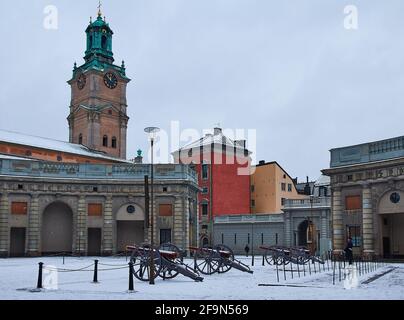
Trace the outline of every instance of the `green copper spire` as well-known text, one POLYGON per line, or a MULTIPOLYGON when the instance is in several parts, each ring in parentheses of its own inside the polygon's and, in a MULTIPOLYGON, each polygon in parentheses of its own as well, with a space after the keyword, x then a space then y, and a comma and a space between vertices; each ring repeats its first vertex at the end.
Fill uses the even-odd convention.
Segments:
POLYGON ((87 38, 87 48, 84 59, 88 62, 95 58, 95 54, 97 54, 98 58, 101 62, 105 62, 111 64, 114 62, 113 54, 112 49, 112 38, 113 32, 110 28, 108 23, 102 17, 101 6, 101 2, 98 7, 98 14, 97 18, 93 23, 90 19, 90 23, 86 30, 87 38))

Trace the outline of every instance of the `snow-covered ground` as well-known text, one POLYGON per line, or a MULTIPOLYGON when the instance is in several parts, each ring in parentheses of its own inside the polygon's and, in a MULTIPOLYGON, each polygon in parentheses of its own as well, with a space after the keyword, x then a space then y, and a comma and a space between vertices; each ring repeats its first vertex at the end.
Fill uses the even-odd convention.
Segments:
MULTIPOLYGON (((63 266, 61 257, 43 258, 26 258, 0 259, 0 299, 109 299, 119 299, 198 300, 217 299, 230 300, 299 299, 312 300, 323 299, 350 299, 404 299, 404 264, 389 264, 359 278, 360 283, 357 289, 345 290, 342 282, 338 282, 338 272, 336 276, 336 284, 332 285, 332 270, 313 273, 309 277, 307 267, 305 278, 302 269, 300 279, 294 265, 294 279, 291 279, 290 266, 287 267, 287 278, 285 282, 283 270, 279 271, 280 283, 277 282, 277 276, 275 267, 267 265, 262 267, 260 257, 255 261, 254 274, 245 273, 232 269, 228 273, 204 276, 204 282, 196 282, 181 275, 173 279, 164 281, 160 278, 156 278, 156 284, 152 286, 135 278, 135 293, 128 293, 128 271, 126 257, 107 257, 98 258, 101 264, 99 267, 98 284, 92 283, 93 277, 92 267, 85 269, 89 271, 63 272, 58 272, 58 289, 33 292, 36 287, 38 271, 38 263, 43 261, 45 265, 65 269, 78 269, 91 265, 95 258, 87 257, 80 258, 72 257, 67 257, 63 266), (367 280, 390 269, 394 270, 368 284, 362 283, 367 280), (101 269, 116 269, 106 271, 101 269)), ((251 264, 251 258, 239 257, 244 263, 251 264)), ((44 282, 48 281, 45 273, 44 282)), ((186 260, 191 264, 191 260, 186 260)))

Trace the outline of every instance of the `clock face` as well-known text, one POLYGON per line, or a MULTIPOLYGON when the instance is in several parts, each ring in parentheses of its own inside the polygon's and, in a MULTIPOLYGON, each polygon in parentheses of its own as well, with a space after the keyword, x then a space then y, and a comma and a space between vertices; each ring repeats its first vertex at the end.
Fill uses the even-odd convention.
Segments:
POLYGON ((85 87, 86 81, 86 76, 84 74, 80 74, 77 80, 77 85, 80 90, 81 90, 85 87))
POLYGON ((109 72, 105 74, 104 78, 104 82, 107 87, 111 89, 112 89, 116 88, 118 83, 118 79, 116 77, 112 72, 109 72))

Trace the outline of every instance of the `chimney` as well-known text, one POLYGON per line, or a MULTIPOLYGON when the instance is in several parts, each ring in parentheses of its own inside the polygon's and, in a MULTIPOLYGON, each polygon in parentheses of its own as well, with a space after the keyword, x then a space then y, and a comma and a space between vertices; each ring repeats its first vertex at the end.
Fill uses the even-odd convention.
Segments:
POLYGON ((222 128, 216 127, 214 129, 214 135, 218 135, 222 133, 222 128))
POLYGON ((239 146, 245 149, 246 147, 246 140, 236 140, 234 141, 236 146, 239 146))
POLYGON ((260 160, 259 163, 259 165, 265 165, 265 160, 260 160))

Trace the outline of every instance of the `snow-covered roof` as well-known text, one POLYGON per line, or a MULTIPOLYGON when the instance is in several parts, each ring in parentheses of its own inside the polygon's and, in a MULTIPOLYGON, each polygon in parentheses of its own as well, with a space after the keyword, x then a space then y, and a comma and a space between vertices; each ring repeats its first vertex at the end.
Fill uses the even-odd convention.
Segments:
POLYGON ((77 144, 41 137, 15 132, 3 130, 0 130, 0 141, 4 142, 33 147, 50 150, 73 154, 95 158, 117 161, 122 162, 126 162, 130 163, 130 161, 125 160, 108 156, 96 151, 90 149, 83 145, 77 144))
POLYGON ((29 158, 24 157, 12 156, 4 154, 0 154, 0 161, 1 159, 8 160, 20 160, 33 161, 37 161, 37 160, 29 158))
POLYGON ((330 185, 330 177, 323 175, 322 175, 316 180, 314 185, 317 186, 326 186, 330 185))
POLYGON ((239 148, 244 150, 244 146, 237 143, 231 139, 227 137, 221 132, 213 134, 207 134, 203 137, 180 148, 180 150, 188 150, 194 148, 198 148, 202 146, 205 146, 213 144, 217 144, 226 145, 226 146, 239 148))

